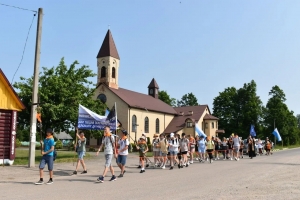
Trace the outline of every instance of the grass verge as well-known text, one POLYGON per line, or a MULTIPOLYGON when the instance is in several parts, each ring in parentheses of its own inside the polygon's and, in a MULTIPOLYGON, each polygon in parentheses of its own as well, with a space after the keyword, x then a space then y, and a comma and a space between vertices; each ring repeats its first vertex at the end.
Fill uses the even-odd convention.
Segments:
MULTIPOLYGON (((73 162, 74 161, 77 159, 77 155, 75 152, 71 151, 57 151, 57 157, 55 161, 57 163, 73 162)), ((16 149, 16 156, 14 161, 14 165, 26 165, 28 164, 29 156, 29 149, 16 149)), ((41 152, 40 150, 36 150, 35 155, 35 163, 39 163, 42 157, 41 152)), ((86 153, 85 158, 86 159, 88 159, 92 156, 88 153, 86 153)))

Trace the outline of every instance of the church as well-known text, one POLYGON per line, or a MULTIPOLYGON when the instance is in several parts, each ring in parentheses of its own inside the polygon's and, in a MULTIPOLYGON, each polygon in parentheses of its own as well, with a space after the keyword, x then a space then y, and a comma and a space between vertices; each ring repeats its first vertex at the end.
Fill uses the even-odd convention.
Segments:
MULTIPOLYGON (((145 86, 145 91, 147 90, 147 94, 137 92, 127 89, 119 87, 118 81, 119 77, 120 58, 110 30, 108 30, 102 44, 97 56, 97 66, 98 70, 97 77, 97 87, 95 93, 94 98, 99 100, 106 104, 108 108, 112 108, 116 101, 117 109, 117 114, 118 120, 122 123, 122 127, 128 131, 129 137, 131 143, 138 139, 143 133, 148 137, 152 138, 154 133, 164 133, 168 134, 172 133, 176 133, 180 134, 184 132, 188 135, 195 136, 195 123, 199 126, 207 136, 215 136, 224 132, 223 130, 218 130, 218 118, 212 116, 208 105, 191 106, 181 107, 172 107, 162 101, 158 98, 159 86, 155 79, 149 80, 150 82, 147 88, 145 86)), ((99 145, 99 140, 91 138, 90 141, 90 145, 99 145)))

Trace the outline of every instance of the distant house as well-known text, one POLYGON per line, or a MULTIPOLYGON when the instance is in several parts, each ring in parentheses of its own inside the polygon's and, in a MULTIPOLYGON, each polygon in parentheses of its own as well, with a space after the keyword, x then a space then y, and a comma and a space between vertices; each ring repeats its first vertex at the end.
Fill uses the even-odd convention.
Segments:
MULTIPOLYGON (((119 76, 120 58, 110 30, 108 30, 104 39, 101 47, 97 55, 97 64, 98 70, 97 83, 97 87, 95 91, 94 98, 104 103, 111 109, 115 103, 117 104, 117 116, 124 128, 128 131, 130 141, 137 140, 143 133, 152 138, 153 134, 158 133, 169 133, 173 132, 179 134, 184 132, 193 136, 195 135, 195 124, 197 123, 202 130, 209 136, 214 136, 221 132, 218 128, 218 118, 212 116, 208 106, 207 105, 180 107, 173 107, 160 100, 158 96, 159 87, 155 79, 153 78, 147 88, 148 92, 145 94, 119 87, 119 76)), ((90 137, 90 145, 99 145, 99 140, 90 137)), ((146 73, 141 65, 140 75, 142 76, 142 73, 146 73)), ((129 79, 134 79, 134 77, 126 77, 129 79)))
POLYGON ((67 144, 73 140, 73 138, 67 133, 63 131, 63 132, 58 133, 54 133, 54 137, 57 139, 62 141, 64 143, 62 144, 67 144))

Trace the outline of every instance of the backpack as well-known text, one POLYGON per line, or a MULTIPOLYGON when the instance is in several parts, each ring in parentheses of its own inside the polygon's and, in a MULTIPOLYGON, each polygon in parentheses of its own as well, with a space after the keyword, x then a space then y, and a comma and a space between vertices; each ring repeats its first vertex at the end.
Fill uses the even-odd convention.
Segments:
POLYGON ((53 161, 55 161, 57 156, 57 152, 54 148, 53 155, 53 161))

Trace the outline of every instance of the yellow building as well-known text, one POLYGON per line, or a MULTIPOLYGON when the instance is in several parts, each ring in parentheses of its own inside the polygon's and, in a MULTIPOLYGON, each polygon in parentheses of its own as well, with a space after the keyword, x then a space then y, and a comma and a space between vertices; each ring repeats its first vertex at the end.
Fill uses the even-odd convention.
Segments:
POLYGON ((21 101, 11 85, 4 74, 0 68, 0 159, 0 164, 7 164, 12 165, 15 157, 15 149, 17 118, 17 111, 20 111, 26 108, 21 101))
MULTIPOLYGON (((184 132, 188 134, 195 135, 195 123, 198 123, 199 127, 209 136, 215 136, 218 125, 218 119, 212 116, 207 105, 193 106, 174 108, 165 103, 158 98, 159 86, 153 77, 147 89, 149 94, 144 94, 136 92, 119 87, 118 80, 119 76, 120 58, 110 30, 108 30, 97 56, 97 65, 98 69, 97 86, 94 98, 106 103, 109 108, 113 107, 113 106, 116 101, 118 119, 122 122, 123 128, 127 130, 130 135, 131 142, 139 138, 144 132, 148 137, 152 137, 154 133, 180 133, 184 132)), ((100 143, 95 139, 90 139, 90 145, 96 145, 100 143)))

